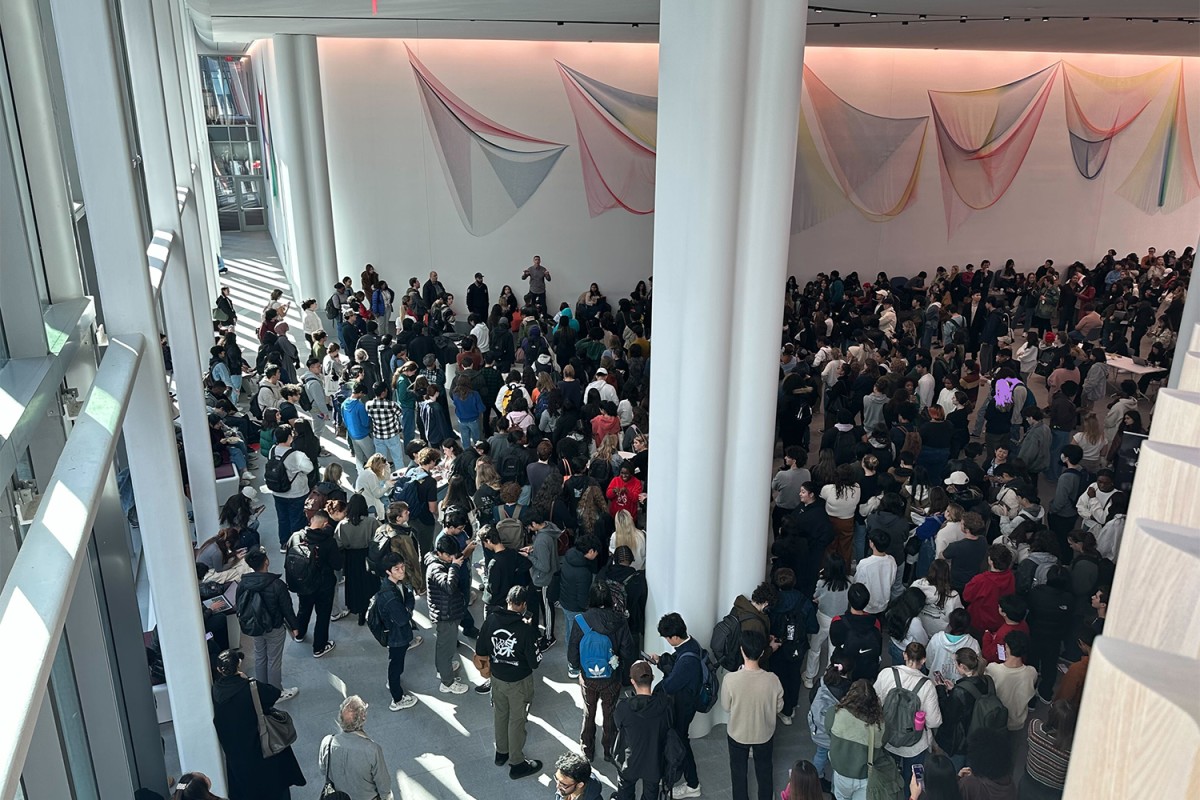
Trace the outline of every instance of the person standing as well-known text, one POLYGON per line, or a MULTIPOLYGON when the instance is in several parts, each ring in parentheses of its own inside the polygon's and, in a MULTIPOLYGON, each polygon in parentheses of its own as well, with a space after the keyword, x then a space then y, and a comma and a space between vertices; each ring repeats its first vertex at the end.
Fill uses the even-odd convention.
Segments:
POLYGON ((1031 702, 1037 690, 1038 672, 1035 667, 1025 664, 1031 653, 1031 637, 1022 631, 1012 631, 1007 635, 1005 643, 1006 657, 1003 662, 987 664, 985 674, 993 680, 997 694, 1008 711, 1008 730, 1012 732, 1024 730, 1031 702))
POLYGON ((298 693, 298 687, 282 688, 282 662, 284 642, 289 630, 293 636, 299 636, 299 626, 294 612, 290 593, 278 574, 268 572, 269 560, 267 553, 262 547, 256 547, 247 553, 245 561, 252 571, 241 578, 236 596, 237 614, 243 637, 248 640, 248 648, 254 655, 254 677, 259 683, 281 688, 280 701, 289 700, 298 693))
POLYGON ((302 389, 311 402, 309 413, 311 417, 314 435, 319 439, 324 434, 328 424, 333 418, 326 391, 322 370, 322 363, 320 359, 311 356, 306 363, 307 370, 301 377, 302 389))
POLYGON ((672 612, 663 616, 658 622, 657 631, 674 649, 673 655, 650 656, 649 660, 660 667, 665 676, 655 691, 671 697, 673 717, 672 725, 684 746, 683 775, 685 784, 672 789, 672 798, 700 797, 701 791, 696 762, 688 734, 688 729, 697 712, 700 693, 707 669, 704 651, 698 643, 688 635, 686 624, 678 613, 672 612))
POLYGON ((772 526, 777 536, 781 530, 784 517, 799 506, 801 502, 799 492, 804 483, 811 480, 811 472, 804 466, 806 458, 803 448, 796 446, 786 448, 783 466, 772 479, 773 504, 772 513, 772 526))
POLYGON ((342 701, 337 719, 340 733, 324 737, 318 751, 318 766, 328 782, 337 790, 345 793, 353 800, 393 800, 391 787, 392 777, 385 760, 382 748, 364 732, 368 706, 359 696, 353 695, 342 701))
POLYGON ((243 656, 239 649, 221 651, 217 658, 216 677, 212 687, 213 721, 225 759, 229 790, 229 800, 285 800, 290 797, 289 786, 306 786, 306 781, 290 746, 272 757, 263 757, 259 738, 258 705, 263 713, 272 709, 280 696, 279 688, 249 679, 240 669, 243 656))
POLYGON ((315 467, 309 457, 299 450, 293 448, 293 428, 289 425, 281 425, 275 428, 275 446, 271 448, 266 469, 266 486, 273 494, 276 513, 278 538, 282 552, 286 552, 286 543, 293 533, 303 529, 305 523, 304 502, 309 492, 308 475, 315 467), (277 468, 272 462, 280 463, 282 468, 277 477, 272 474, 277 468))
MULTIPOLYGON (((486 320, 491 308, 489 301, 489 290, 486 284, 482 273, 476 272, 473 281, 466 290, 466 305, 469 313, 486 320)), ((481 351, 487 348, 481 346, 481 351)))
POLYGON ((616 610, 609 586, 606 582, 596 581, 589 587, 588 610, 576 615, 568 643, 568 665, 578 674, 584 701, 584 713, 580 741, 584 757, 590 762, 595 758, 596 710, 598 705, 602 708, 603 716, 602 744, 604 760, 612 762, 617 730, 614 718, 614 710, 623 682, 623 676, 636 657, 637 651, 625 616, 616 610))
POLYGON ((773 740, 778 713, 783 709, 783 687, 776 675, 761 668, 759 663, 768 650, 768 639, 756 630, 742 630, 740 640, 743 668, 724 677, 720 693, 721 706, 729 713, 727 736, 733 800, 748 800, 748 759, 753 752, 758 800, 772 800, 773 740))
POLYGON ((387 687, 392 699, 388 709, 394 712, 407 709, 416 705, 418 701, 415 695, 405 692, 401 682, 408 650, 420 643, 414 638, 412 615, 415 604, 415 596, 406 578, 407 563, 399 554, 389 552, 383 556, 382 563, 386 578, 385 585, 373 599, 387 634, 387 644, 389 655, 387 687))
POLYGON ((436 300, 443 300, 447 294, 444 286, 440 280, 437 271, 430 271, 428 280, 422 285, 421 297, 426 309, 432 309, 436 300))
POLYGON ((527 267, 522 273, 521 278, 529 281, 529 289, 535 305, 545 314, 547 310, 546 289, 546 283, 553 280, 547 268, 542 265, 540 256, 535 255, 531 266, 527 267))
POLYGON ((614 760, 618 773, 616 800, 635 800, 637 781, 642 781, 642 800, 657 800, 661 771, 661 765, 667 734, 671 724, 671 701, 666 694, 652 692, 653 672, 651 663, 640 659, 629 668, 629 681, 635 691, 634 695, 619 700, 614 711, 614 720, 617 731, 614 752, 614 760))
POLYGON ((890 757, 881 752, 884 735, 883 709, 874 688, 868 680, 860 679, 853 682, 842 700, 827 709, 824 723, 830 739, 829 760, 834 772, 833 791, 836 800, 866 800, 868 775, 870 765, 869 759, 872 749, 877 763, 890 757))
POLYGON ((559 573, 559 561, 558 542, 562 532, 557 525, 546 519, 546 515, 541 509, 533 508, 523 514, 533 538, 528 557, 531 565, 532 593, 535 603, 534 623, 539 625, 542 631, 540 649, 545 650, 555 645, 555 602, 552 596, 551 584, 557 580, 559 573))
POLYGON ((462 590, 462 582, 469 579, 469 570, 456 537, 444 535, 437 538, 434 551, 425 555, 426 584, 429 588, 428 603, 431 621, 435 629, 435 666, 440 678, 439 691, 443 693, 464 694, 469 687, 457 677, 455 664, 459 663, 455 657, 458 640, 458 627, 463 617, 466 606, 462 590))
POLYGON ((342 402, 341 415, 356 463, 361 468, 375 451, 371 436, 372 424, 363 401, 367 390, 361 383, 356 381, 350 387, 351 396, 342 402))
POLYGON ((370 438, 373 443, 374 452, 384 455, 396 470, 403 465, 405 458, 401 436, 402 426, 402 407, 395 401, 390 398, 391 390, 388 382, 380 381, 373 386, 373 398, 364 405, 370 424, 370 438))
POLYGON ((526 726, 535 686, 533 672, 541 663, 541 654, 536 645, 538 634, 536 628, 525 619, 529 589, 525 586, 513 586, 506 595, 506 607, 490 613, 482 624, 476 646, 476 655, 489 659, 496 748, 494 763, 499 766, 509 765, 509 778, 515 780, 540 772, 543 762, 525 757, 526 726))
MULTIPOLYGON (((942 718, 936 685, 922 671, 926 661, 926 647, 919 642, 910 642, 903 653, 903 664, 894 666, 880 673, 873 687, 882 704, 886 705, 888 695, 895 691, 908 691, 916 694, 920 703, 920 709, 925 715, 923 730, 908 730, 890 731, 885 749, 894 756, 899 766, 901 775, 910 774, 914 764, 922 764, 933 741, 933 731, 941 726, 942 718)), ((901 699, 901 708, 905 707, 901 699)))
POLYGON ((343 557, 334 537, 329 514, 324 510, 317 510, 312 514, 307 527, 299 530, 288 540, 286 550, 285 575, 289 589, 299 596, 295 641, 302 641, 305 637, 310 618, 315 609, 316 619, 314 629, 313 658, 320 658, 334 649, 335 643, 328 638, 337 580, 335 572, 343 567, 343 557))
POLYGON ((344 517, 336 525, 335 538, 342 554, 345 606, 347 612, 358 615, 358 625, 365 625, 365 616, 370 598, 376 594, 379 588, 379 579, 369 568, 367 561, 370 545, 377 527, 376 519, 368 514, 368 502, 363 494, 356 493, 349 496, 344 517))

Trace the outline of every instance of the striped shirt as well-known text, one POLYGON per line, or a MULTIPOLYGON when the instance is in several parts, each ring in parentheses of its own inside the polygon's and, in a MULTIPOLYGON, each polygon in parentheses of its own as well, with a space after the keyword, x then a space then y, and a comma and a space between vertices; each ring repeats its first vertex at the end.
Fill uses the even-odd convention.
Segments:
POLYGON ((371 436, 375 439, 384 439, 399 436, 401 429, 401 406, 393 400, 376 398, 369 401, 364 405, 371 423, 371 436))
POLYGON ((1045 730, 1043 721, 1035 718, 1031 721, 1028 731, 1028 753, 1027 768, 1030 776, 1042 785, 1055 789, 1063 789, 1065 782, 1070 754, 1069 750, 1060 750, 1055 745, 1054 734, 1045 730))

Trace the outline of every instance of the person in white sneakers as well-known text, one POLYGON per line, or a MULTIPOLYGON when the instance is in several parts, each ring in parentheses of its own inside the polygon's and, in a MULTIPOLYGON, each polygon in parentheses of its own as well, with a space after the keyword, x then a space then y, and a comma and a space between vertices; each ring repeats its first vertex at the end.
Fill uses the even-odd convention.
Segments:
POLYGON ((868 539, 871 552, 869 556, 858 563, 855 574, 855 581, 866 586, 870 593, 870 600, 864 611, 871 614, 880 614, 885 610, 891 598, 891 588, 895 579, 898 567, 894 559, 888 552, 891 542, 891 536, 886 531, 878 530, 871 533, 868 539))
POLYGON ((439 691, 443 693, 462 694, 467 692, 469 687, 456 674, 462 663, 455 657, 458 641, 458 626, 463 617, 465 599, 461 582, 470 580, 469 569, 458 542, 453 536, 443 535, 436 541, 434 551, 426 554, 424 558, 430 619, 434 623, 435 637, 435 649, 434 662, 441 681, 439 691))
POLYGON ((406 579, 407 565, 403 557, 395 553, 386 553, 382 560, 386 580, 384 586, 376 595, 374 600, 387 633, 389 658, 387 687, 393 699, 388 708, 392 711, 398 711, 414 707, 418 701, 415 695, 405 692, 401 683, 407 653, 416 640, 413 633, 412 618, 415 596, 406 579))

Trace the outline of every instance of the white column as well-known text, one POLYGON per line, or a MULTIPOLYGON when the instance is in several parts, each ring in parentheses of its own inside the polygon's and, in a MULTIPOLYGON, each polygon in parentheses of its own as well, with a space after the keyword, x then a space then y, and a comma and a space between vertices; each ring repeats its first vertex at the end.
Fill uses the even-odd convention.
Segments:
MULTIPOLYGON (((37 233, 51 302, 82 296, 82 284, 75 244, 72 204, 56 137, 49 135, 24 135, 21 144, 37 225, 37 233)), ((15 109, 23 131, 54 132, 57 123, 46 68, 46 57, 37 0, 8 0, 0 5, 0 25, 6 34, 4 43, 15 109)))
POLYGON ((174 235, 173 250, 161 290, 165 321, 175 367, 174 375, 197 539, 199 543, 218 532, 218 505, 207 416, 201 380, 212 340, 210 334, 202 351, 197 336, 199 322, 208 327, 207 316, 197 321, 191 302, 189 274, 202 267, 200 251, 189 251, 183 239, 173 155, 170 141, 151 0, 124 0, 121 14, 126 40, 133 100, 137 108, 137 120, 148 206, 155 229, 174 235))
POLYGON ((729 608, 738 594, 749 592, 765 575, 765 558, 770 542, 768 505, 773 454, 778 372, 777 338, 783 315, 783 289, 787 274, 794 171, 796 158, 807 3, 794 0, 754 0, 749 12, 751 18, 737 246, 730 317, 733 321, 727 375, 730 395, 727 412, 727 492, 741 502, 726 502, 722 516, 721 573, 718 614, 729 608))
MULTIPOLYGON (((338 267, 332 211, 331 195, 317 42, 315 36, 296 36, 298 80, 302 104, 304 148, 311 190, 310 209, 310 222, 316 257, 315 270, 319 289, 328 294, 330 288, 341 276, 338 267)), ((356 265, 348 265, 349 274, 357 275, 359 270, 349 270, 356 265)), ((305 296, 321 297, 320 293, 310 293, 305 296)))
MULTIPOLYGON (((780 327, 788 245, 806 3, 787 0, 663 0, 660 16, 659 106, 654 267, 657 318, 734 319, 733 341, 725 327, 713 324, 683 330, 660 323, 655 329, 649 505, 647 642, 655 642, 658 616, 672 610, 682 613, 691 633, 705 645, 713 622, 726 612, 737 594, 747 592, 763 577, 767 542, 767 508, 775 406, 775 352, 762 338, 780 327)), ((714 721, 707 715, 693 723, 693 735, 706 734, 714 721)))
POLYGON ((168 444, 175 438, 160 349, 152 345, 159 335, 148 278, 147 233, 139 222, 139 189, 131 163, 134 153, 127 129, 122 67, 115 51, 116 35, 106 0, 51 0, 82 189, 92 221, 93 249, 109 334, 141 334, 148 343, 128 408, 128 424, 123 428, 141 520, 154 522, 155 535, 144 538, 144 552, 156 611, 181 765, 184 770, 199 769, 213 776, 215 793, 225 794, 221 751, 212 723, 208 658, 199 601, 195 586, 192 549, 181 488, 181 474, 174 449, 168 444))
POLYGON ((1189 282, 1188 291, 1185 301, 1176 347, 1176 353, 1169 376, 1167 385, 1173 388, 1179 387, 1181 374, 1184 366, 1186 353, 1194 347, 1196 325, 1200 323, 1200 297, 1192 289, 1197 288, 1191 285, 1196 282, 1194 272, 1189 282))
POLYGON ((330 281, 320 282, 317 264, 320 256, 312 223, 312 206, 318 202, 311 179, 305 141, 305 104, 311 100, 306 95, 303 61, 307 56, 301 40, 313 37, 286 35, 276 35, 273 41, 278 92, 275 101, 275 117, 278 124, 273 126, 276 142, 276 161, 280 174, 280 183, 288 242, 289 262, 286 266, 298 298, 327 296, 333 288, 330 281))

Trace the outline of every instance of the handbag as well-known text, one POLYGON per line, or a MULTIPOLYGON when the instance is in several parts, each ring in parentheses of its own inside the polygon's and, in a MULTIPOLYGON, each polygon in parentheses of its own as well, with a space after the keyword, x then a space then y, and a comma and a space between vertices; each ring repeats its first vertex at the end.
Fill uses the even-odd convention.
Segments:
POLYGON ((212 316, 213 320, 223 323, 230 320, 229 314, 219 307, 214 307, 212 310, 212 316))
POLYGON ((252 680, 250 684, 250 691, 258 722, 258 733, 263 758, 270 758, 289 748, 298 738, 291 716, 286 712, 274 707, 264 713, 257 688, 257 682, 252 680))
POLYGON ((868 762, 867 795, 868 800, 895 800, 903 788, 903 784, 898 767, 892 757, 885 751, 881 751, 884 764, 876 764, 874 743, 875 727, 868 727, 868 762))
POLYGON ((329 777, 329 771, 331 759, 332 738, 331 737, 326 750, 325 781, 318 800, 352 800, 351 796, 347 793, 337 789, 329 777))

